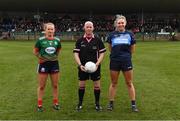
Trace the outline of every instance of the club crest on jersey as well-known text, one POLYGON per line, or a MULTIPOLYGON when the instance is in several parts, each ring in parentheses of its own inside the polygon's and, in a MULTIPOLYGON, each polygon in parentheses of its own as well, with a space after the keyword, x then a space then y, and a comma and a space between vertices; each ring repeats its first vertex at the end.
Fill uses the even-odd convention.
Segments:
POLYGON ((57 45, 59 44, 55 41, 54 44, 57 45))
POLYGON ((52 45, 52 42, 49 42, 50 45, 52 45))
POLYGON ((53 47, 47 47, 45 50, 46 53, 51 54, 55 53, 56 49, 53 47))
POLYGON ((121 36, 116 34, 113 36, 116 37, 121 36))
POLYGON ((95 46, 93 46, 92 49, 95 50, 98 48, 95 46))

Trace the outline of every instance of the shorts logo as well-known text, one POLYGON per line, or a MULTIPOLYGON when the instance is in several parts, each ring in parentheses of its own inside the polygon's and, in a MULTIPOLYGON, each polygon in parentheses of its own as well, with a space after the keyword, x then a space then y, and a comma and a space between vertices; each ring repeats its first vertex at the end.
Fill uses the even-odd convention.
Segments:
POLYGON ((57 69, 52 72, 59 72, 59 70, 57 69))
POLYGON ((130 67, 129 65, 128 69, 132 69, 131 65, 130 67))
POLYGON ((100 79, 102 77, 99 76, 96 78, 100 79))
POLYGON ((41 68, 41 72, 45 72, 45 68, 41 68))

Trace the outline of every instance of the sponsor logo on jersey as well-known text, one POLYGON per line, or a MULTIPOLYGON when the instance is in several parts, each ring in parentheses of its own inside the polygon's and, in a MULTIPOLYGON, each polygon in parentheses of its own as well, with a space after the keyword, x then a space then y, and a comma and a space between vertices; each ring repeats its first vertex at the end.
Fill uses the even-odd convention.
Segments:
POLYGON ((46 53, 51 54, 55 53, 56 49, 53 47, 47 47, 45 50, 46 53))
POLYGON ((85 44, 81 44, 81 47, 86 47, 86 45, 85 44))
POLYGON ((130 67, 129 65, 128 69, 132 69, 131 65, 130 67))

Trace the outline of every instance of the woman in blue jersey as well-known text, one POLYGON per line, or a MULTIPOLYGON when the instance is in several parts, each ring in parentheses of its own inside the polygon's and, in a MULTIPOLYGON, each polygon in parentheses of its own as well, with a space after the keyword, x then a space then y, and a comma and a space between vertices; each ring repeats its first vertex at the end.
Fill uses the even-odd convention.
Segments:
POLYGON ((125 79, 128 90, 129 95, 131 100, 132 111, 137 112, 138 112, 138 110, 136 106, 135 97, 135 90, 134 86, 132 82, 133 78, 133 68, 131 60, 131 54, 134 52, 135 48, 135 44, 136 42, 132 33, 127 31, 126 31, 125 27, 127 22, 126 19, 126 17, 121 15, 117 15, 114 23, 115 27, 115 31, 111 32, 108 37, 109 48, 110 52, 110 69, 111 83, 109 89, 109 99, 108 110, 113 110, 113 106, 114 100, 116 94, 118 79, 121 70, 123 74, 125 79))

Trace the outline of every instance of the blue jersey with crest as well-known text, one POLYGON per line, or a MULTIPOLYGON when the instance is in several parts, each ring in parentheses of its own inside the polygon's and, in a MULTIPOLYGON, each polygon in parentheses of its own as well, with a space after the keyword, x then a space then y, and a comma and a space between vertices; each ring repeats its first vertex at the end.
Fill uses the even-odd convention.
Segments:
POLYGON ((111 52, 110 57, 111 60, 120 61, 126 61, 130 59, 131 59, 131 45, 135 44, 136 42, 134 38, 134 35, 130 32, 126 31, 124 32, 115 31, 111 32, 108 36, 107 41, 110 45, 111 43, 112 48, 111 52))

